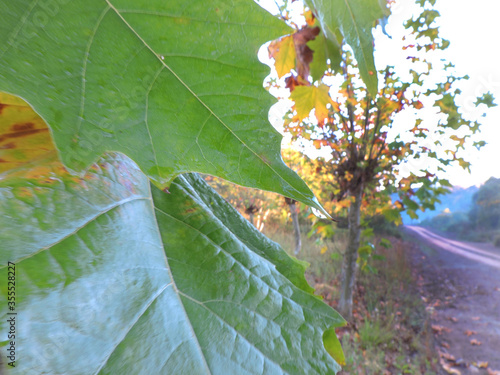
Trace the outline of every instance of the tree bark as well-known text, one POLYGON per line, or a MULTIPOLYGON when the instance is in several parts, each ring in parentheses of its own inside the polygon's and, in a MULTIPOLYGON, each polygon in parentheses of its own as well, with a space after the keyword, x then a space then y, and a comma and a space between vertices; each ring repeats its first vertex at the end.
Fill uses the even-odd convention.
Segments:
POLYGON ((357 190, 349 194, 354 197, 354 201, 349 208, 348 219, 348 245, 343 260, 341 279, 341 293, 338 307, 339 311, 344 317, 346 319, 350 319, 352 316, 353 300, 353 293, 355 284, 357 264, 358 252, 360 241, 361 228, 360 223, 360 215, 363 191, 363 187, 359 186, 357 190))
POLYGON ((301 249, 301 238, 299 222, 298 215, 298 211, 296 205, 296 201, 292 199, 288 198, 284 198, 289 207, 291 215, 293 225, 294 229, 295 247, 294 252, 295 255, 298 255, 301 249))

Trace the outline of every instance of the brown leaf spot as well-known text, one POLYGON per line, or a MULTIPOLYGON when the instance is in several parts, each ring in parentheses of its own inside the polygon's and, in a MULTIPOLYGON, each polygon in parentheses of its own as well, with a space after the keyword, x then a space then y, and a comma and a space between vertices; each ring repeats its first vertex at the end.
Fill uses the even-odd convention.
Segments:
POLYGON ((7 163, 7 161, 3 159, 0 158, 0 163, 7 163))
POLYGON ((8 138, 15 138, 22 137, 37 133, 42 132, 48 131, 48 128, 35 129, 35 124, 31 122, 24 123, 17 123, 12 125, 10 129, 12 131, 9 133, 7 133, 0 137, 0 142, 1 142, 8 138))
POLYGON ((1 115, 3 110, 5 107, 9 107, 7 106, 9 105, 5 104, 0 103, 0 113, 1 115))
POLYGON ((0 146, 0 149, 11 149, 15 148, 15 144, 13 142, 9 142, 11 143, 8 143, 2 146, 0 146))
POLYGON ((25 122, 27 123, 17 123, 11 126, 11 130, 14 132, 21 132, 28 131, 34 129, 35 126, 34 123, 30 122, 25 122))

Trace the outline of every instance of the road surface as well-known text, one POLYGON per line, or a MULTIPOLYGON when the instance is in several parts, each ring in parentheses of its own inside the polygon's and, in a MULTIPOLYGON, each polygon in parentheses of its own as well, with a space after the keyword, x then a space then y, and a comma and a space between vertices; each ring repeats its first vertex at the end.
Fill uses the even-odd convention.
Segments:
POLYGON ((436 333, 437 348, 443 368, 449 367, 444 373, 465 374, 500 374, 500 250, 489 244, 466 243, 443 237, 425 228, 413 226, 406 226, 407 231, 413 238, 413 242, 419 250, 413 258, 413 265, 420 276, 422 285, 422 297, 427 303, 433 329, 436 333))
POLYGON ((416 226, 406 226, 406 228, 416 233, 425 239, 430 243, 443 250, 445 250, 466 258, 494 267, 500 270, 500 254, 494 252, 481 249, 475 246, 458 241, 446 238, 438 235, 425 228, 416 226))

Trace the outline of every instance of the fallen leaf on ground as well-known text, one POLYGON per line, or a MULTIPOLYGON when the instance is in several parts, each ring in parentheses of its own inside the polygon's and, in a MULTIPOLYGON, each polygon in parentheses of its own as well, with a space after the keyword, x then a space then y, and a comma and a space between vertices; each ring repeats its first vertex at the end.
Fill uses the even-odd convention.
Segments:
POLYGON ((443 341, 440 345, 445 348, 449 349, 449 345, 448 343, 443 341))
POLYGON ((471 339, 473 340, 470 340, 471 345, 477 345, 477 346, 481 345, 481 342, 475 339, 471 339))
POLYGON ((470 330, 466 330, 464 333, 468 336, 470 336, 478 333, 475 331, 470 330))
POLYGON ((448 332, 452 331, 450 329, 443 326, 437 325, 431 325, 432 330, 438 334, 441 334, 444 330, 444 332, 448 332))
POLYGON ((487 362, 478 362, 477 365, 478 368, 487 368, 489 363, 487 362))
POLYGON ((461 372, 458 370, 454 368, 447 363, 446 363, 444 359, 440 358, 440 363, 442 367, 448 374, 461 375, 461 372))
POLYGON ((490 370, 492 369, 487 369, 487 374, 490 375, 500 375, 500 371, 490 370))
POLYGON ((472 317, 472 320, 477 321, 481 319, 480 317, 472 317))
POLYGON ((445 359, 451 362, 455 362, 455 357, 451 354, 439 351, 438 352, 440 357, 445 359))
POLYGON ((458 319, 454 317, 448 317, 449 320, 455 323, 459 322, 458 321, 458 319))

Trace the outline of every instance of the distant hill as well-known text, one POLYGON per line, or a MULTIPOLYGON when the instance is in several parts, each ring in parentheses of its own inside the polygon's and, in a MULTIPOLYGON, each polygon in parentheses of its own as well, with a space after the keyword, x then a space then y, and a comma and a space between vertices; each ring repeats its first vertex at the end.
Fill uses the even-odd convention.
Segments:
MULTIPOLYGON (((404 225, 414 225, 419 224, 423 221, 431 218, 445 212, 454 213, 467 213, 472 205, 472 196, 480 189, 474 185, 468 188, 454 187, 451 189, 451 193, 440 197, 441 203, 436 204, 436 208, 434 211, 426 210, 425 212, 417 211, 419 218, 417 219, 412 219, 404 213, 402 215, 404 225)), ((398 198, 397 193, 392 196, 393 200, 397 200, 398 198)))

